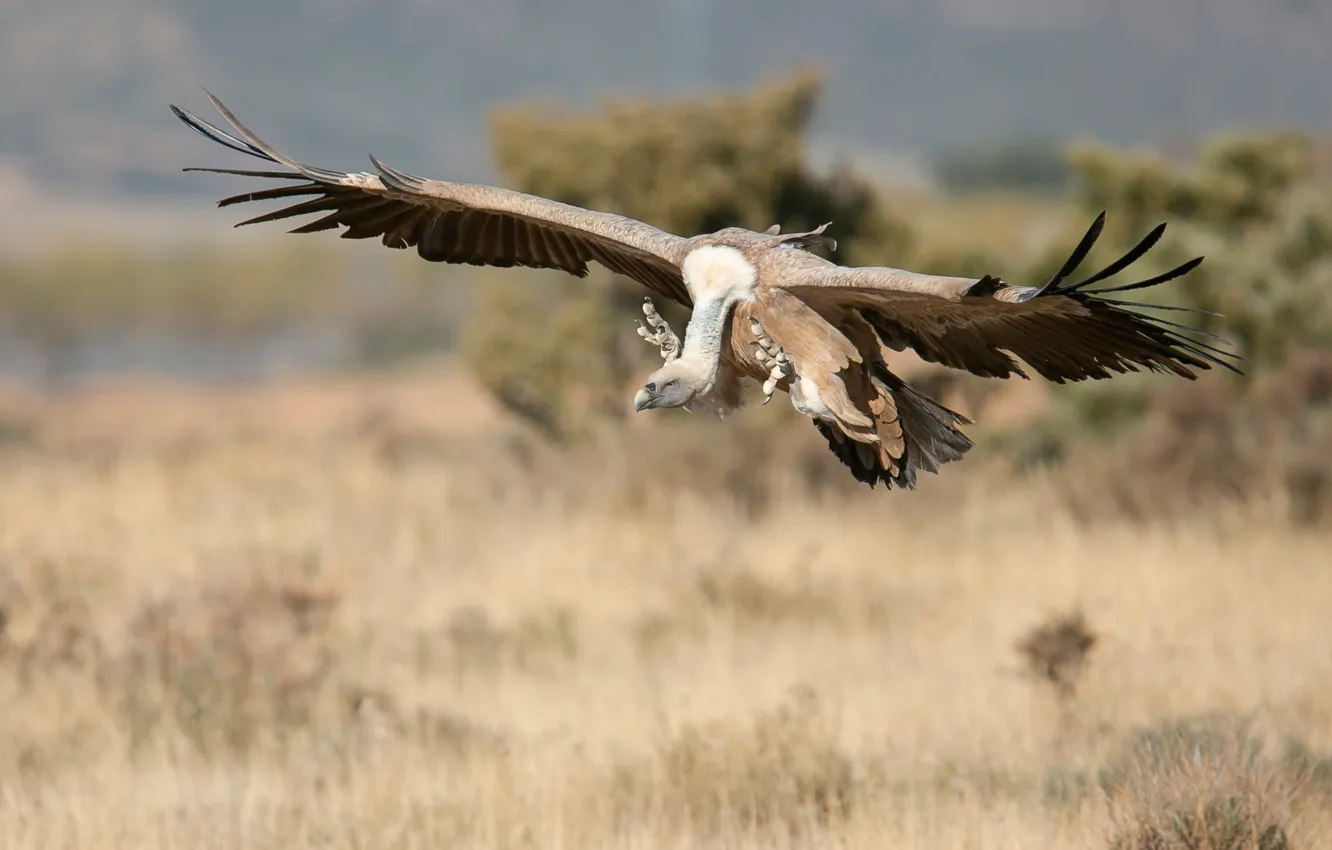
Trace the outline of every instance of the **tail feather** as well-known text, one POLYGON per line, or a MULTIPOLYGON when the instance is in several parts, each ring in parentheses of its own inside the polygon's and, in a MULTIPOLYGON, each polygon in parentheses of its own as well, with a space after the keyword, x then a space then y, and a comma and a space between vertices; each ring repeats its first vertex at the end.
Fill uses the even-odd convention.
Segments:
POLYGON ((905 467, 913 482, 916 468, 937 474, 943 464, 959 460, 975 445, 959 428, 971 424, 971 420, 941 405, 898 379, 899 387, 893 392, 907 441, 906 462, 905 467))
POLYGON ((960 460, 975 444, 960 430, 961 426, 972 424, 970 419, 947 408, 916 390, 885 368, 875 368, 874 383, 893 399, 904 435, 904 453, 894 470, 880 462, 878 453, 863 453, 857 450, 862 444, 849 439, 830 423, 815 420, 815 425, 826 439, 833 454, 849 469, 856 480, 873 488, 881 483, 890 489, 895 486, 901 489, 915 490, 917 470, 937 474, 942 464, 960 460))

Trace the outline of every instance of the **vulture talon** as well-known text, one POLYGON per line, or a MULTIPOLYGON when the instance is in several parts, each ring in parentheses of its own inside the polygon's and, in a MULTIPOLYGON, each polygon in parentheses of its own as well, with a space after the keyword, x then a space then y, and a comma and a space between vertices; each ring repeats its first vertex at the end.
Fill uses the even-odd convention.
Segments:
POLYGON ((761 405, 768 405, 779 383, 783 380, 789 381, 795 377, 794 366, 787 354, 766 333, 760 322, 751 316, 749 322, 751 330, 758 338, 755 344, 754 357, 761 364, 769 367, 769 375, 763 385, 764 399, 761 405))
POLYGON ((671 362, 679 357, 681 348, 679 339, 666 321, 659 315, 651 298, 646 297, 642 308, 647 323, 653 330, 649 330, 640 320, 635 320, 638 326, 637 332, 645 341, 658 346, 663 360, 667 363, 671 362))

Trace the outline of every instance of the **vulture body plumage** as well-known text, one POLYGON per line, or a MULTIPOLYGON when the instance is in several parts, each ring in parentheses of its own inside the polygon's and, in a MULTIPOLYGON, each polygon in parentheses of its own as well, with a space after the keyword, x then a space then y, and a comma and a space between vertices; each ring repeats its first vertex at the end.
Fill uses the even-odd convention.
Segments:
POLYGON ((1103 212, 1055 275, 1039 287, 1014 285, 989 275, 978 278, 937 276, 888 267, 844 267, 828 261, 810 249, 836 245, 823 229, 782 235, 776 225, 763 233, 737 227, 685 238, 627 217, 582 208, 495 186, 439 181, 406 174, 370 157, 375 173, 349 173, 314 167, 288 158, 255 136, 215 97, 207 95, 233 130, 229 133, 177 107, 170 108, 186 124, 214 142, 288 169, 283 171, 212 168, 184 169, 284 181, 277 186, 226 197, 218 205, 274 200, 294 203, 241 222, 237 226, 319 214, 291 232, 308 233, 344 228, 341 238, 377 238, 388 248, 413 248, 424 260, 454 264, 555 269, 582 277, 594 261, 692 310, 683 343, 657 313, 649 295, 638 334, 659 347, 665 362, 635 394, 635 410, 681 407, 724 414, 740 405, 746 381, 762 381, 766 405, 777 389, 787 392, 796 410, 810 417, 838 458, 860 482, 914 489, 918 470, 937 472, 941 464, 960 459, 973 444, 959 429, 971 421, 916 391, 888 369, 889 352, 911 349, 925 360, 990 378, 1027 377, 1018 359, 1054 383, 1104 378, 1145 369, 1196 379, 1196 371, 1219 366, 1238 373, 1231 361, 1243 359, 1197 338, 1211 335, 1130 308, 1181 310, 1186 308, 1130 302, 1107 295, 1160 285, 1190 272, 1202 257, 1136 284, 1089 288, 1131 266, 1158 242, 1166 226, 1161 224, 1121 258, 1094 275, 1069 281, 1104 227, 1103 212))

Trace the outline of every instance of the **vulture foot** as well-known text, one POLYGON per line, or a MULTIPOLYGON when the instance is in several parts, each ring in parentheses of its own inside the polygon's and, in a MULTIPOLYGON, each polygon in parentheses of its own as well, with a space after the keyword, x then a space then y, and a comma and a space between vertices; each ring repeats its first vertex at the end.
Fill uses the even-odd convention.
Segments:
POLYGON ((663 360, 668 363, 679 357, 681 348, 680 341, 667 322, 659 315, 651 298, 647 296, 642 307, 647 323, 651 330, 640 321, 636 320, 638 335, 648 342, 659 347, 663 360))
POLYGON ((763 383, 764 400, 762 404, 766 405, 771 399, 779 382, 784 379, 789 380, 795 377, 794 366, 782 348, 768 336, 759 322, 751 316, 749 326, 757 338, 754 354, 759 363, 769 367, 769 378, 763 383))

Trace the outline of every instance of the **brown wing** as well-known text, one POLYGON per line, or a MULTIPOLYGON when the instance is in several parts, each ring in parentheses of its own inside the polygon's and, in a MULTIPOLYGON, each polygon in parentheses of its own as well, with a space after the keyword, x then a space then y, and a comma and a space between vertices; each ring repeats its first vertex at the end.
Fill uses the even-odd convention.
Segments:
POLYGON ((558 269, 580 277, 588 275, 588 263, 593 260, 685 306, 693 305, 678 264, 685 239, 630 218, 585 209, 499 187, 429 180, 398 172, 371 158, 379 174, 337 172, 306 165, 284 156, 249 132, 219 100, 207 95, 235 132, 234 136, 173 105, 172 110, 185 124, 218 144, 290 168, 290 172, 208 168, 184 169, 302 182, 231 196, 219 202, 219 206, 262 200, 309 198, 278 210, 240 222, 237 226, 283 219, 311 213, 322 213, 322 217, 292 230, 298 234, 346 227, 342 239, 380 238, 385 246, 401 249, 412 247, 427 261, 455 264, 558 269))
POLYGON ((873 441, 873 423, 867 415, 855 406, 847 380, 860 372, 857 368, 864 360, 853 343, 836 327, 826 321, 798 298, 780 289, 761 290, 753 312, 767 334, 791 359, 798 377, 810 380, 817 386, 821 398, 849 433, 863 434, 865 439, 873 441))
POLYGON ((1063 283, 1087 255, 1105 221, 1102 213, 1058 273, 1041 287, 1012 286, 991 275, 976 279, 930 276, 892 268, 847 268, 826 264, 804 263, 787 271, 779 285, 836 322, 845 311, 856 310, 876 331, 883 343, 896 350, 911 348, 924 359, 987 377, 1027 376, 1011 354, 1031 365, 1044 378, 1059 383, 1108 377, 1145 368, 1195 379, 1194 369, 1205 370, 1217 365, 1240 374, 1240 370, 1222 358, 1245 359, 1184 334, 1216 337, 1158 317, 1138 313, 1126 308, 1182 310, 1186 308, 1132 302, 1103 297, 1109 293, 1148 288, 1184 275, 1202 262, 1200 257, 1146 281, 1098 289, 1085 288, 1122 271, 1153 246, 1165 229, 1161 224, 1132 250, 1103 270, 1075 283, 1063 283))

